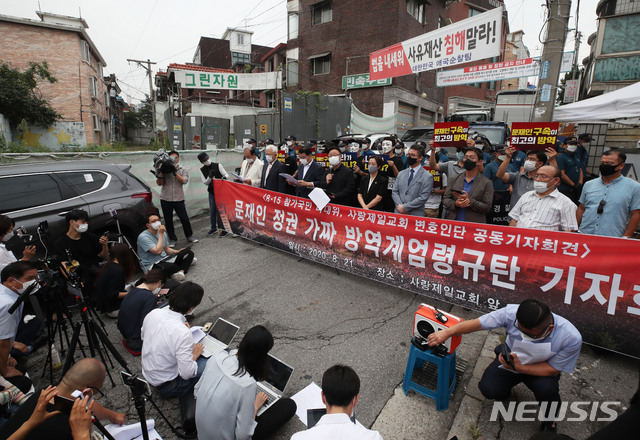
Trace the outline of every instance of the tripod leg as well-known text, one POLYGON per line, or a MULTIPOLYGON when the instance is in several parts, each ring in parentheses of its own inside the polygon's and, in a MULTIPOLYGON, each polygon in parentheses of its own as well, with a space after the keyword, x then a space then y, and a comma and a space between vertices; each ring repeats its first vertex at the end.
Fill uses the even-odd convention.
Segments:
POLYGON ((146 398, 152 405, 165 422, 176 436, 183 439, 194 438, 189 436, 182 432, 170 422, 151 397, 149 394, 146 398))
POLYGON ((81 324, 79 321, 75 326, 70 345, 69 346, 68 353, 66 358, 62 373, 64 376, 71 366, 74 360, 73 358, 75 352, 75 348, 78 343, 79 338, 80 334, 81 324))
POLYGON ((92 326, 94 331, 96 335, 103 344, 108 351, 124 369, 126 372, 131 373, 126 361, 113 345, 104 332, 98 325, 92 322, 92 326))

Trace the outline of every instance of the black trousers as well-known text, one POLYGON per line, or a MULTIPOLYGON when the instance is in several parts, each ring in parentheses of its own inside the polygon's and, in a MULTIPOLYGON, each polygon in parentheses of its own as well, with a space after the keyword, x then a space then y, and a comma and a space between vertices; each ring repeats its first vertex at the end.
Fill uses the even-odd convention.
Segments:
POLYGON ((293 400, 289 398, 281 398, 261 415, 256 418, 257 425, 253 434, 252 439, 257 440, 265 439, 271 435, 279 428, 291 419, 295 414, 297 406, 293 400))
POLYGON ((187 274, 191 265, 193 261, 194 255, 193 251, 189 251, 184 254, 177 257, 175 261, 171 263, 167 262, 163 262, 154 264, 152 268, 160 268, 168 279, 177 272, 181 270, 186 274, 187 274))
POLYGON ((23 375, 19 375, 5 378, 8 382, 14 385, 24 393, 27 393, 30 389, 32 385, 32 381, 28 377, 24 376, 24 373, 26 373, 26 369, 20 365, 16 365, 16 369, 23 373, 23 375))
POLYGON ((184 200, 182 201, 172 202, 166 201, 161 199, 161 206, 168 236, 169 236, 170 240, 177 241, 177 237, 175 231, 173 221, 173 215, 174 209, 178 216, 183 227, 186 238, 190 238, 193 234, 193 233, 186 209, 184 200))

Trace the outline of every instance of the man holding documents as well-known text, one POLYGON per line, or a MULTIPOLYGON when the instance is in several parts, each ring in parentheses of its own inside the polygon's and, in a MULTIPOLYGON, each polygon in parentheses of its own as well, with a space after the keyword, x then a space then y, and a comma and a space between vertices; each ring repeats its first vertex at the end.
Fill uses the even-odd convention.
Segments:
POLYGON ((319 187, 325 190, 331 201, 331 203, 348 206, 352 206, 355 198, 355 179, 353 171, 341 164, 341 153, 339 147, 332 147, 328 154, 329 168, 325 173, 319 187))
POLYGON ((268 145, 265 150, 265 155, 266 163, 263 167, 262 172, 262 176, 260 182, 260 188, 281 193, 286 193, 287 187, 286 178, 279 174, 286 173, 286 166, 277 159, 277 148, 273 145, 268 145))
POLYGON ((307 144, 299 149, 299 153, 300 165, 299 165, 296 177, 298 180, 296 188, 296 196, 300 197, 309 198, 310 192, 321 184, 324 172, 323 167, 313 159, 313 153, 311 148, 307 144))
POLYGON ((244 159, 241 165, 241 169, 239 177, 242 183, 256 187, 260 186, 261 179, 264 162, 258 159, 255 148, 248 147, 244 149, 244 159))
MULTIPOLYGON (((476 319, 461 322, 449 328, 430 334, 427 339, 430 346, 441 344, 453 335, 470 333, 475 331, 506 327, 507 335, 506 342, 496 348, 496 358, 486 369, 478 385, 481 392, 487 399, 504 400, 509 398, 512 388, 522 381, 532 391, 538 401, 546 406, 544 419, 553 419, 555 414, 549 415, 551 409, 555 413, 560 406, 559 381, 561 372, 571 373, 575 367, 582 343, 582 338, 579 332, 568 320, 551 312, 547 305, 535 299, 526 299, 520 305, 511 304, 476 319)), ((555 431, 556 423, 552 420, 544 420, 541 429, 555 431)))

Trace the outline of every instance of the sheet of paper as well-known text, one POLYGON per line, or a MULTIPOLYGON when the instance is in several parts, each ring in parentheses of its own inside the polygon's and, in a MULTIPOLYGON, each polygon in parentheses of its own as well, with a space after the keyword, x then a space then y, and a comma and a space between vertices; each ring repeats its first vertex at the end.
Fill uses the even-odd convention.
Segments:
POLYGON ((322 210, 330 201, 330 199, 322 189, 318 188, 315 188, 310 192, 309 197, 314 203, 318 209, 318 210, 322 210))
MULTIPOLYGON (((135 424, 121 426, 116 424, 110 424, 105 426, 106 430, 113 436, 115 440, 136 440, 143 439, 141 423, 139 422, 135 424)), ((155 424, 153 419, 148 419, 146 422, 150 440, 163 440, 154 427, 155 424)), ((106 437, 103 438, 106 440, 106 437)))
POLYGON ((325 406, 322 401, 321 392, 321 388, 313 382, 290 398, 296 402, 297 407, 296 414, 303 423, 307 426, 307 410, 310 409, 324 408, 325 406))
POLYGON ((527 365, 546 361, 556 353, 551 352, 551 343, 536 343, 525 341, 520 341, 518 340, 513 343, 512 352, 516 354, 521 363, 527 365))
POLYGON ((285 173, 279 173, 279 176, 285 177, 287 181, 296 186, 298 185, 298 181, 289 174, 285 173))
POLYGON ((241 182, 245 182, 243 181, 246 180, 239 175, 233 172, 229 173, 235 178, 241 182))
POLYGON ((195 327, 191 327, 192 336, 194 341, 194 343, 198 343, 200 340, 206 336, 206 334, 202 329, 202 327, 198 326, 193 326, 195 327))

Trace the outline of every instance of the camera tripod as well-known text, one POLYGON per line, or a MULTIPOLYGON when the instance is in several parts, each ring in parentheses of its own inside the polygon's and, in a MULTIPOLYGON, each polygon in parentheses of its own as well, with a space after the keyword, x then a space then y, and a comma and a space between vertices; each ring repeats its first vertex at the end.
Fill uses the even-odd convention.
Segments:
POLYGON ((122 244, 126 244, 135 257, 138 263, 140 268, 143 268, 140 257, 125 234, 122 233, 121 226, 118 217, 117 210, 109 210, 111 215, 116 224, 117 231, 117 235, 116 237, 117 243, 122 244))

